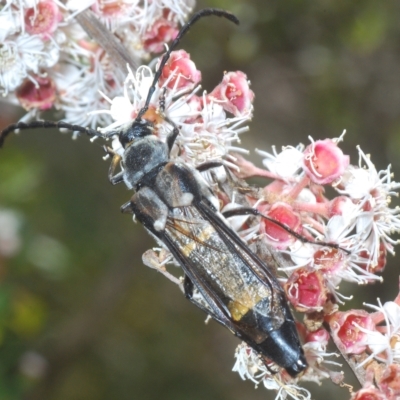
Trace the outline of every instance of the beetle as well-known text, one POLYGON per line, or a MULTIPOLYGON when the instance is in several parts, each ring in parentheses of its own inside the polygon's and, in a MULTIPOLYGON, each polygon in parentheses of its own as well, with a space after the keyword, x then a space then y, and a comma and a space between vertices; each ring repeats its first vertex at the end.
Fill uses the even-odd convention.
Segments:
MULTIPOLYGON (((227 11, 215 9, 203 9, 194 15, 183 27, 162 58, 147 94, 146 102, 133 121, 119 129, 105 133, 86 127, 70 124, 63 121, 34 121, 27 124, 22 122, 11 125, 0 133, 0 147, 9 133, 17 129, 44 128, 63 128, 106 139, 117 137, 123 152, 117 152, 108 147, 104 148, 112 158, 108 174, 109 181, 114 185, 124 182, 127 187, 135 192, 129 201, 120 208, 123 212, 132 214, 160 244, 170 252, 185 274, 183 286, 185 295, 189 300, 244 341, 257 352, 286 370, 293 378, 306 370, 307 364, 292 315, 284 292, 273 271, 273 265, 268 265, 257 256, 228 225, 225 217, 240 214, 260 215, 253 209, 245 208, 229 212, 223 215, 218 211, 218 202, 210 187, 201 176, 201 172, 222 165, 215 162, 209 162, 195 168, 183 162, 172 160, 170 154, 179 133, 179 127, 164 114, 165 120, 173 127, 164 142, 153 134, 153 124, 145 116, 163 69, 174 49, 191 26, 202 17, 213 15, 225 18, 237 24, 239 19, 227 11), (116 172, 119 165, 121 170, 116 172)), ((164 113, 164 107, 162 99, 159 107, 164 113)))

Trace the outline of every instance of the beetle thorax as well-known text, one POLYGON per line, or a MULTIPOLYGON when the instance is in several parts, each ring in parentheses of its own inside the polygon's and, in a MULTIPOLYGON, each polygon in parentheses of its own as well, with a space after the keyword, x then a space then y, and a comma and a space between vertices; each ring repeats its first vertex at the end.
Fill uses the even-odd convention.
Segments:
POLYGON ((166 163, 169 159, 168 148, 166 144, 162 142, 156 137, 152 135, 147 137, 135 140, 125 151, 123 157, 124 181, 128 188, 133 188, 149 173, 157 167, 166 163))

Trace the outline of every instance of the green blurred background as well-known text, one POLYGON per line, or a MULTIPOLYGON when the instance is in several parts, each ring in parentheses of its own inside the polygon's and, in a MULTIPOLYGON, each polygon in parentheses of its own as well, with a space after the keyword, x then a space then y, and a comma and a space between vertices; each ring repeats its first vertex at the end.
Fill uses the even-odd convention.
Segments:
MULTIPOLYGON (((205 316, 187 301, 175 287, 158 273, 143 266, 140 255, 155 244, 141 226, 133 224, 129 216, 120 214, 119 208, 131 195, 123 186, 113 187, 107 181, 108 163, 102 160, 103 153, 100 142, 91 144, 84 136, 73 142, 68 134, 34 131, 10 137, 0 155, 0 212, 17 217, 21 239, 20 251, 12 257, 0 256, 0 399, 59 400, 156 400, 253 399, 273 399, 275 395, 244 381, 232 371, 234 350, 238 342, 229 332, 214 323, 204 324, 205 316)), ((271 147, 308 142, 308 134, 315 139, 339 136, 344 128, 348 131, 342 149, 357 163, 355 146, 359 144, 380 170, 390 163, 400 181, 400 2, 326 0, 199 1, 197 9, 209 6, 224 8, 234 12, 242 22, 239 28, 215 18, 206 19, 193 28, 182 44, 202 71, 204 88, 210 91, 220 81, 223 71, 240 69, 247 73, 255 93, 255 115, 250 132, 243 136, 243 146, 251 150, 257 147, 269 151, 271 147)), ((342 285, 342 293, 355 295, 348 307, 361 307, 363 300, 375 304, 377 296, 386 302, 397 295, 399 268, 395 259, 389 256, 389 264, 384 274, 385 284, 364 288, 342 285)), ((328 383, 320 388, 310 385, 317 399, 324 396, 324 400, 349 397, 347 390, 334 388, 328 383)), ((17 111, 2 103, 0 114, 3 126, 18 119, 17 111)), ((260 165, 260 160, 252 153, 252 159, 260 165)))

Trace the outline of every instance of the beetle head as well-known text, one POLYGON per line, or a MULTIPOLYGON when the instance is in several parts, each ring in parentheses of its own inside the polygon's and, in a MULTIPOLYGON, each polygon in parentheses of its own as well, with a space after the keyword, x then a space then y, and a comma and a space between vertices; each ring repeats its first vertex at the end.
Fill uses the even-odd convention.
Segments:
POLYGON ((153 134, 152 129, 152 124, 148 121, 141 119, 136 119, 131 123, 124 129, 123 129, 119 135, 119 140, 122 146, 125 148, 132 142, 136 139, 145 137, 153 134))

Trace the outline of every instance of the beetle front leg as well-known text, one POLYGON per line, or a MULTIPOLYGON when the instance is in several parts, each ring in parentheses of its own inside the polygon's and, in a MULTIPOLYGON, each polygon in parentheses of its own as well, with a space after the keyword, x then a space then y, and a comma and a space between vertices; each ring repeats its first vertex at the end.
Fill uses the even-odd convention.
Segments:
POLYGON ((115 185, 120 183, 123 182, 124 172, 125 171, 119 171, 121 172, 115 174, 115 171, 120 164, 122 157, 118 154, 113 151, 110 147, 104 146, 104 148, 107 154, 111 155, 113 157, 109 168, 108 174, 108 178, 111 184, 115 185))
POLYGON ((217 168, 223 166, 223 163, 219 161, 207 161, 197 166, 196 169, 200 172, 208 171, 210 169, 217 168))

